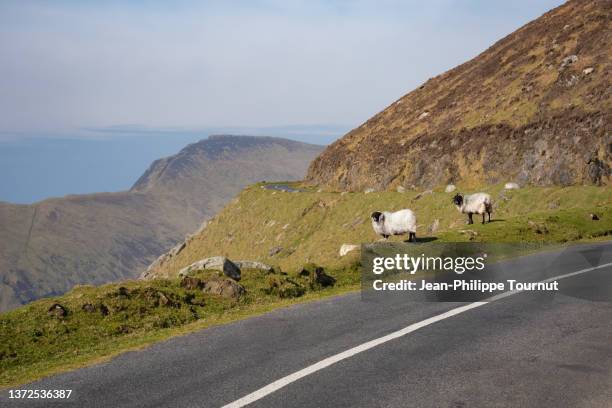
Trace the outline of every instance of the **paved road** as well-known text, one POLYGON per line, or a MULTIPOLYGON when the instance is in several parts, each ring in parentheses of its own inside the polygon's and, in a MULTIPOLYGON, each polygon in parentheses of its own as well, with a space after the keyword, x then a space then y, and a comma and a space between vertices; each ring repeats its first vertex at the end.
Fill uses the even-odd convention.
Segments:
POLYGON ((264 185, 265 189, 272 190, 287 192, 302 192, 306 190, 292 187, 287 184, 283 183, 273 183, 271 184, 266 184, 264 185))
MULTIPOLYGON (((612 299, 612 267, 604 267, 559 281, 561 291, 555 295, 536 293, 520 293, 458 314, 377 346, 308 375, 254 402, 254 407, 612 407, 612 302, 602 299, 612 299)), ((329 357, 465 304, 409 302, 395 296, 388 301, 363 301, 359 293, 300 305, 236 323, 209 329, 157 344, 143 351, 127 353, 106 363, 49 378, 23 387, 38 389, 68 388, 74 390, 70 401, 57 404, 7 401, 5 391, 0 398, 0 406, 157 407, 219 407, 239 399, 275 381, 329 357)), ((612 262, 612 243, 582 248, 562 254, 549 254, 550 272, 558 275, 612 262)), ((525 258, 525 268, 533 267, 533 259, 525 258)))

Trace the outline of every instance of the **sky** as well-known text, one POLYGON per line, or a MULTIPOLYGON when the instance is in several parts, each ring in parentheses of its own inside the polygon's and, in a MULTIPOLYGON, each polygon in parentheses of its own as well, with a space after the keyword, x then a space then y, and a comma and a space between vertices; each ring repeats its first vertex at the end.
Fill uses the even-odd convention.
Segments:
POLYGON ((23 158, 0 166, 0 200, 30 202, 45 196, 128 188, 144 169, 126 171, 101 184, 93 180, 104 179, 104 166, 87 170, 101 172, 88 182, 64 180, 61 188, 43 188, 34 181, 40 168, 60 173, 44 182, 53 186, 53 179, 83 170, 78 160, 60 160, 74 154, 83 154, 82 144, 90 146, 94 157, 101 144, 140 140, 123 145, 122 161, 136 155, 139 166, 155 159, 152 154, 172 154, 186 142, 201 139, 212 132, 283 135, 308 142, 328 143, 359 124, 429 78, 443 72, 477 55, 502 37, 562 2, 558 0, 523 0, 511 1, 461 0, 405 1, 387 0, 298 0, 176 1, 2 0, 0 4, 0 159, 16 155, 23 158), (40 160, 47 150, 53 152, 55 161, 45 157, 38 170, 26 170, 28 160, 40 160), (139 143, 159 143, 164 148, 139 150, 139 143), (68 146, 55 152, 53 142, 68 146), (72 154, 70 144, 78 145, 72 154))

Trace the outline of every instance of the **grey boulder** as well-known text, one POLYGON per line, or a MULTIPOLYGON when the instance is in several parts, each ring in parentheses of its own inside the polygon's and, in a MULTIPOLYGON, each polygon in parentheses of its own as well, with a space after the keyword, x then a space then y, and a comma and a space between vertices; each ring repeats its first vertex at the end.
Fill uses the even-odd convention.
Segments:
POLYGON ((240 261, 235 261, 234 264, 238 266, 241 269, 252 269, 261 270, 267 272, 271 272, 273 271, 273 267, 267 264, 261 262, 248 260, 238 260, 240 261))
POLYGON ((212 294, 227 298, 236 299, 240 298, 246 291, 241 285, 234 281, 230 279, 217 279, 204 282, 203 292, 212 294))
POLYGON ((224 275, 237 281, 241 279, 241 270, 237 265, 226 257, 217 256, 215 257, 206 258, 195 262, 179 271, 179 276, 186 276, 205 270, 216 270, 222 272, 224 275))

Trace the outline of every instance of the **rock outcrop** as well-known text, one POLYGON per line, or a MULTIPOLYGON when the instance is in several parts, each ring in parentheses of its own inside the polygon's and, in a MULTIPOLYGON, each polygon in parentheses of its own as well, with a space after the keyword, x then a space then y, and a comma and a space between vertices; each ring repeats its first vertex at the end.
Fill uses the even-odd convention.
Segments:
POLYGON ((216 280, 208 280, 203 283, 203 292, 217 295, 228 298, 237 299, 241 297, 245 293, 245 289, 238 283, 231 279, 220 279, 216 280))
POLYGON ((328 189, 355 191, 378 191, 413 185, 425 188, 456 182, 473 185, 504 182, 510 178, 522 185, 570 185, 574 184, 611 185, 612 147, 610 74, 612 2, 605 0, 572 0, 547 13, 499 41, 474 59, 429 80, 329 146, 310 166, 307 179, 328 189))

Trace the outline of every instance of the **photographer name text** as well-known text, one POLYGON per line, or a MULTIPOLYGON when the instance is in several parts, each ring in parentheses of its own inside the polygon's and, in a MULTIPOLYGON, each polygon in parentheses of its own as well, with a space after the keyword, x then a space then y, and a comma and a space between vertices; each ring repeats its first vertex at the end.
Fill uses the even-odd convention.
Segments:
POLYGON ((508 280, 505 282, 487 282, 480 280, 462 280, 458 279, 451 282, 434 282, 422 280, 420 281, 400 280, 396 282, 386 282, 382 280, 374 280, 372 284, 374 290, 379 291, 478 291, 484 293, 489 293, 508 290, 513 291, 558 291, 558 281, 542 282, 520 282, 516 280, 508 280))

